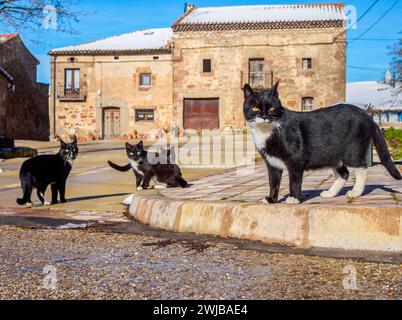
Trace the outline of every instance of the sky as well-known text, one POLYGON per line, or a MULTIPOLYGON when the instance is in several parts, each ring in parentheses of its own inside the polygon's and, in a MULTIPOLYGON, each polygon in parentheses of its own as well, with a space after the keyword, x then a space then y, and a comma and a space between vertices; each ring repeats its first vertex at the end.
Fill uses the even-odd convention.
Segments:
MULTIPOLYGON (((99 0, 81 0, 74 10, 86 13, 74 27, 76 34, 67 34, 52 30, 44 30, 40 33, 31 33, 23 34, 22 37, 30 51, 38 58, 41 63, 38 69, 38 81, 48 83, 50 73, 49 58, 47 54, 50 49, 77 44, 141 29, 171 26, 183 13, 185 0, 121 0, 117 1, 99 0)), ((361 39, 349 44, 347 48, 347 82, 381 80, 389 68, 390 56, 390 48, 402 35, 402 0, 361 39)), ((348 42, 366 32, 397 0, 377 0, 378 2, 354 27, 348 30, 348 42)), ((241 5, 268 4, 282 4, 332 2, 327 0, 322 1, 318 0, 219 0, 195 0, 190 2, 199 7, 212 6, 241 5)), ((356 7, 358 19, 376 0, 351 0, 343 3, 356 7)))

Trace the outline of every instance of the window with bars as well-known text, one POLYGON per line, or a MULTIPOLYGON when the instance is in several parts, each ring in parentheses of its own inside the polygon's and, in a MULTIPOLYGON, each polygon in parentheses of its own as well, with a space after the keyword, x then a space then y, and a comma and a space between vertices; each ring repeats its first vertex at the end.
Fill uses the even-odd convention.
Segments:
POLYGON ((252 88, 263 88, 265 85, 265 59, 254 58, 253 59, 249 59, 249 84, 250 84, 252 88))
POLYGON ((135 120, 136 122, 147 121, 154 121, 154 109, 136 109, 135 112, 135 120))
POLYGON ((310 97, 306 97, 302 98, 302 111, 309 111, 313 110, 313 108, 314 98, 310 97))
POLYGON ((312 58, 303 58, 302 61, 302 68, 303 70, 307 70, 312 69, 312 58))
POLYGON ((152 82, 152 77, 150 73, 141 73, 140 76, 140 86, 151 86, 152 82))

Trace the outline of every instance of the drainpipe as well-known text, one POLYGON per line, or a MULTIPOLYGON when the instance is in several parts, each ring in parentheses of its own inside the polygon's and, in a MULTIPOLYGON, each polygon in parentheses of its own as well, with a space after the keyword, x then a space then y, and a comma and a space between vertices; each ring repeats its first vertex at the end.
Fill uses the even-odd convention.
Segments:
POLYGON ((57 88, 56 73, 57 75, 56 69, 56 65, 57 55, 54 56, 53 67, 53 135, 56 135, 56 102, 57 88))

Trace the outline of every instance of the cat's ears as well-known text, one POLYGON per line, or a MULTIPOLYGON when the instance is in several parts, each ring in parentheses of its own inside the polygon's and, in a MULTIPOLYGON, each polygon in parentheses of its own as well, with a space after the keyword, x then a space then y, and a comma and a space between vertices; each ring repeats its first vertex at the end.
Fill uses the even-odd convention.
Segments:
MULTIPOLYGON (((68 145, 67 143, 65 143, 59 135, 55 135, 54 138, 57 139, 60 143, 62 147, 64 147, 68 145)), ((77 136, 75 135, 71 135, 70 138, 73 141, 69 144, 74 144, 77 145, 78 141, 77 136)))
POLYGON ((60 145, 63 147, 67 145, 62 139, 59 135, 54 135, 54 138, 58 140, 59 143, 60 141, 60 145))
POLYGON ((138 149, 142 149, 144 148, 143 141, 141 141, 136 145, 131 145, 131 144, 127 142, 126 145, 126 149, 130 151, 135 147, 138 149))
POLYGON ((280 81, 278 80, 274 86, 270 89, 270 91, 275 97, 279 97, 278 91, 279 83, 280 81))
POLYGON ((126 143, 126 149, 128 150, 132 150, 132 146, 133 147, 131 144, 127 143, 126 143))
POLYGON ((70 137, 72 141, 72 145, 73 144, 77 145, 78 141, 78 139, 76 135, 75 134, 71 136, 70 137))
POLYGON ((253 96, 254 96, 254 92, 250 85, 248 84, 246 84, 242 90, 243 90, 244 94, 244 99, 246 99, 246 100, 253 96))

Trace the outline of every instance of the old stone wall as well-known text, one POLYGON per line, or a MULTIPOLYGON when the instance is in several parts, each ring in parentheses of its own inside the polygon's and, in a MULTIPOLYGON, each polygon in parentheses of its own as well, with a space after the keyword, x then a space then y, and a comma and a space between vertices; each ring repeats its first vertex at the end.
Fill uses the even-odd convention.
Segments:
POLYGON ((119 56, 117 60, 114 56, 74 56, 74 63, 71 62, 71 56, 62 56, 52 57, 52 84, 56 84, 56 96, 54 92, 55 88, 51 88, 52 95, 50 99, 51 109, 50 119, 56 121, 55 132, 61 134, 75 132, 82 136, 91 135, 98 137, 104 137, 104 110, 108 108, 118 108, 120 112, 120 136, 132 136, 136 133, 144 133, 154 129, 168 127, 172 120, 172 68, 171 55, 163 55, 119 56), (73 68, 80 69, 81 87, 85 92, 85 98, 80 101, 75 101, 67 99, 61 99, 58 93, 64 89, 65 68, 73 68), (155 109, 155 121, 135 122, 135 109, 155 109), (151 86, 140 86, 140 73, 150 73, 152 78, 151 86), (56 71, 54 73, 54 62, 56 58, 56 71), (56 115, 53 114, 53 105, 55 105, 56 115))
POLYGON ((335 36, 339 35, 343 29, 333 28, 329 29, 237 31, 180 32, 174 33, 174 41, 175 45, 173 70, 174 94, 174 115, 179 120, 179 124, 183 126, 183 99, 188 98, 220 98, 220 123, 221 129, 228 126, 235 127, 244 127, 244 120, 242 112, 243 96, 241 88, 247 80, 250 59, 264 59, 264 68, 270 85, 270 73, 273 72, 273 81, 281 80, 279 90, 283 105, 294 110, 301 110, 302 97, 314 97, 314 108, 322 108, 341 101, 345 101, 345 48, 345 43, 342 37, 334 41, 335 36), (203 59, 212 59, 212 72, 206 74, 202 72, 203 59), (312 70, 302 70, 302 58, 312 58, 312 70))
POLYGON ((8 101, 8 82, 4 77, 0 76, 0 134, 5 134, 6 132, 6 128, 5 124, 6 118, 6 113, 8 101))
POLYGON ((44 84, 37 84, 36 79, 38 61, 29 52, 18 36, 0 45, 0 58, 1 64, 14 79, 15 86, 15 90, 8 92, 8 102, 5 111, 4 131, 11 138, 16 139, 45 140, 49 140, 49 126, 48 85, 44 84))
POLYGON ((27 79, 26 80, 27 82, 36 83, 37 75, 37 68, 38 62, 35 57, 33 57, 19 37, 17 36, 6 42, 0 45, 0 64, 11 74, 15 77, 12 71, 16 65, 17 66, 24 71, 24 75, 27 79))
POLYGON ((132 137, 136 133, 146 133, 153 129, 162 129, 177 125, 183 127, 183 106, 185 98, 219 98, 219 116, 220 130, 227 127, 243 128, 245 123, 242 111, 243 95, 241 88, 248 81, 249 65, 250 59, 264 59, 265 84, 268 88, 272 82, 280 80, 279 92, 283 105, 293 110, 301 111, 302 98, 312 97, 314 109, 326 107, 345 100, 346 82, 346 48, 344 35, 339 36, 344 28, 323 28, 319 29, 287 30, 273 30, 178 32, 174 33, 174 48, 172 54, 153 55, 93 56, 52 56, 52 83, 50 103, 50 116, 52 131, 59 134, 76 132, 80 135, 104 136, 104 110, 108 108, 117 108, 120 113, 120 136, 132 137), (85 92, 85 98, 77 101, 61 98, 59 92, 64 88, 65 68, 75 68, 80 69, 81 86, 85 92), (155 109, 155 120, 136 122, 135 109, 155 109), (139 78, 141 73, 152 73, 152 85, 148 87, 140 87, 139 78), (211 59, 213 69, 208 73, 203 72, 203 59, 211 59), (302 68, 302 58, 311 58, 312 68, 307 70, 302 68))

